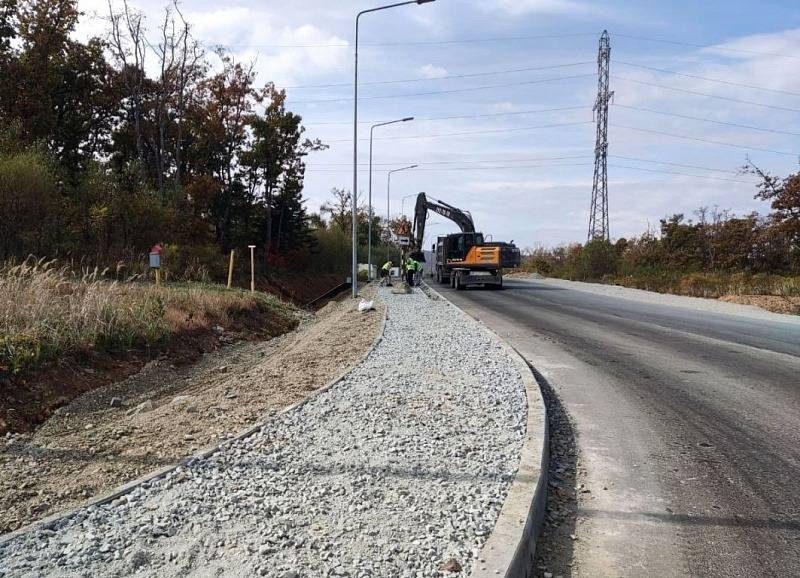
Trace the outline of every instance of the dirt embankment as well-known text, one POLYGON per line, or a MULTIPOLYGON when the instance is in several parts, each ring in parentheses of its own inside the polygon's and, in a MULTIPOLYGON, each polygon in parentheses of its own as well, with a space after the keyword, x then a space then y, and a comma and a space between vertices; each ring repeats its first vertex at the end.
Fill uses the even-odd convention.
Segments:
POLYGON ((224 318, 210 319, 201 324, 180 323, 181 327, 166 344, 150 348, 134 348, 121 352, 110 353, 91 348, 65 357, 44 369, 17 376, 0 371, 0 437, 8 432, 31 431, 45 421, 58 409, 82 394, 126 378, 138 372, 152 359, 169 359, 170 364, 180 366, 196 361, 204 354, 241 340, 265 340, 285 333, 295 328, 299 322, 291 311, 275 311, 253 307, 240 309, 232 308, 225 312, 224 318))
POLYGON ((119 382, 89 392, 60 408, 35 433, 9 434, 0 443, 0 533, 11 531, 34 521, 75 506, 92 497, 212 445, 258 422, 262 418, 304 398, 360 359, 380 330, 381 310, 358 314, 351 299, 329 304, 313 316, 309 315, 298 330, 267 342, 240 342, 201 357, 195 365, 177 366, 167 358, 149 362, 139 372, 119 382))

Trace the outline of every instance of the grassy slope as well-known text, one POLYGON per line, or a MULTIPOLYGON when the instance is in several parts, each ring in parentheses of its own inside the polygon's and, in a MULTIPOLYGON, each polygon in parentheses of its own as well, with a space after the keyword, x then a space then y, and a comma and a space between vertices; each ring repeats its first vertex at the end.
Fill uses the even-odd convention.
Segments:
POLYGON ((237 318, 246 325, 247 319, 253 317, 274 322, 276 326, 290 326, 293 321, 292 307, 268 294, 229 290, 220 286, 197 284, 175 284, 156 287, 151 284, 132 282, 121 283, 105 281, 97 270, 78 276, 51 263, 28 263, 0 268, 0 372, 17 375, 40 369, 63 357, 77 358, 91 351, 118 353, 134 348, 157 348, 166 344, 177 335, 200 331, 210 331, 215 324, 226 328, 237 318))

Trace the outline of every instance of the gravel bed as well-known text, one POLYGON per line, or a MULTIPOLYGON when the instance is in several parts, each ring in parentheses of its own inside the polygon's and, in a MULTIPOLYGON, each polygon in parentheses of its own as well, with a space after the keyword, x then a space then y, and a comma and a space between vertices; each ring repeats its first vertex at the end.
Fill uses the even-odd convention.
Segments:
POLYGON ((382 289, 381 296, 389 308, 384 338, 372 354, 340 383, 300 407, 274 418, 253 436, 231 443, 208 459, 195 461, 107 505, 87 507, 50 529, 27 532, 0 547, 0 576, 274 576, 285 578, 306 576, 401 577, 468 575, 496 519, 519 462, 526 414, 525 389, 515 364, 489 333, 445 302, 428 300, 421 292, 398 296, 382 289))

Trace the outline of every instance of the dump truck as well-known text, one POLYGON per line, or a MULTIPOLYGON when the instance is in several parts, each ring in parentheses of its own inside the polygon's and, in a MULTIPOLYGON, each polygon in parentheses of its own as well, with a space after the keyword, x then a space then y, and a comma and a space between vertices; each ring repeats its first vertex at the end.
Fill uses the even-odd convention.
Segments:
POLYGON ((422 248, 428 211, 432 211, 456 223, 462 229, 460 233, 440 236, 432 247, 432 252, 435 262, 433 275, 438 283, 448 283, 456 289, 463 289, 471 285, 481 285, 488 288, 503 288, 503 270, 520 266, 521 257, 519 249, 511 242, 501 242, 487 241, 482 233, 476 231, 471 214, 439 200, 430 200, 424 192, 418 195, 416 204, 413 231, 413 258, 424 260, 422 248))

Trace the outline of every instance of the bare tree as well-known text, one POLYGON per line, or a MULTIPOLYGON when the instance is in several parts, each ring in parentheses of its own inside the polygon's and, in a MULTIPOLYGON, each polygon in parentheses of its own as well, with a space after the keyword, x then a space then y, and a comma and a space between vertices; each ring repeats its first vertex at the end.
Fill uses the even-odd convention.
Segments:
POLYGON ((181 184, 181 173, 183 130, 183 122, 189 85, 197 76, 197 66, 204 54, 198 43, 191 38, 190 27, 180 10, 177 0, 173 0, 172 4, 165 8, 164 18, 160 28, 161 34, 159 43, 151 48, 159 62, 160 76, 156 91, 155 106, 155 121, 157 133, 154 144, 157 169, 157 183, 158 189, 163 199, 164 187, 164 179, 169 167, 167 160, 167 131, 173 121, 176 126, 174 153, 176 183, 181 184))
POLYGON ((178 1, 174 0, 174 8, 181 21, 181 32, 179 36, 180 51, 177 64, 176 85, 176 129, 175 150, 176 184, 181 187, 182 179, 182 153, 184 120, 187 102, 191 97, 191 89, 199 79, 203 77, 204 69, 201 65, 204 59, 204 53, 199 42, 191 38, 190 27, 179 8, 178 1))
POLYGON ((112 0, 108 0, 110 29, 107 40, 111 52, 119 67, 126 92, 126 97, 130 99, 133 111, 134 129, 140 170, 144 170, 145 162, 142 121, 142 101, 146 75, 145 70, 146 44, 143 14, 130 8, 127 0, 123 0, 123 6, 121 11, 115 10, 112 0))

